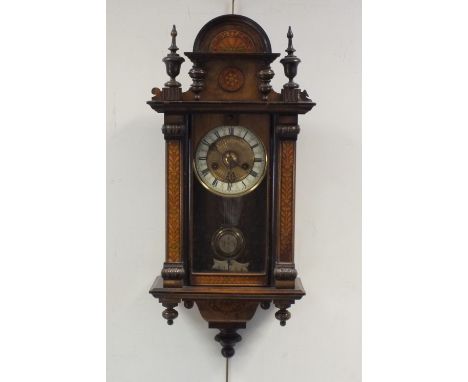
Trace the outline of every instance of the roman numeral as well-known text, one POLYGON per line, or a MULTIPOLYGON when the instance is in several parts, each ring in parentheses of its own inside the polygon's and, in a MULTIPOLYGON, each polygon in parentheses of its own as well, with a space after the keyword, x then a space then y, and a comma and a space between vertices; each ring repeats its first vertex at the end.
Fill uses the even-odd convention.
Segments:
POLYGON ((198 160, 205 160, 208 158, 205 156, 202 156, 198 157, 198 160))
POLYGON ((210 144, 206 139, 202 139, 201 143, 207 146, 210 146, 210 144))
POLYGON ((228 183, 227 187, 227 191, 231 191, 232 187, 232 183, 228 183))
POLYGON ((212 183, 213 186, 216 187, 218 182, 217 178, 216 180, 215 178, 212 183))
POLYGON ((234 135, 234 126, 233 128, 232 126, 228 128, 229 134, 230 135, 234 135))
POLYGON ((261 158, 254 158, 254 162, 263 162, 263 159, 261 158))
POLYGON ((258 146, 258 143, 257 143, 252 146, 250 147, 253 149, 258 146))
POLYGON ((245 183, 243 182, 245 181, 242 181, 243 187, 243 189, 246 189, 247 187, 245 183))
POLYGON ((214 133, 218 139, 219 137, 220 139, 220 135, 218 131, 215 131, 214 133))
POLYGON ((246 129, 244 136, 243 134, 243 139, 245 139, 245 138, 248 133, 248 132, 246 129))
POLYGON ((258 175, 258 173, 256 171, 252 170, 251 169, 250 175, 254 176, 252 177, 257 177, 258 175))
POLYGON ((209 173, 209 169, 207 168, 206 168, 201 171, 201 172, 203 176, 205 176, 209 173))

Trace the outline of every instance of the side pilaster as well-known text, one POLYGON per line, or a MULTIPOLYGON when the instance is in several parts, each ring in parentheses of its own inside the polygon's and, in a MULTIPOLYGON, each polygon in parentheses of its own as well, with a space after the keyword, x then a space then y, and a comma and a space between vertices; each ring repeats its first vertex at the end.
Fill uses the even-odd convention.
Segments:
POLYGON ((291 115, 287 116, 279 116, 275 131, 278 143, 277 162, 278 185, 277 186, 277 210, 276 231, 277 235, 276 256, 274 271, 273 273, 275 286, 278 288, 294 288, 295 281, 297 274, 294 263, 294 241, 295 209, 295 177, 296 155, 296 144, 297 136, 300 130, 297 124, 297 115, 291 115))

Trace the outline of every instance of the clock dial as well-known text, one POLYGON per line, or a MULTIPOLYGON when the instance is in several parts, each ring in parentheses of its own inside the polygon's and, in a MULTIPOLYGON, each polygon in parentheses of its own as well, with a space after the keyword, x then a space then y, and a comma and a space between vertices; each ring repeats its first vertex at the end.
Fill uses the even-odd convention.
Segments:
POLYGON ((209 131, 200 141, 197 147, 194 160, 195 174, 204 187, 213 192, 225 196, 241 196, 253 190, 263 180, 266 170, 267 157, 263 143, 251 130, 241 126, 220 126, 209 131))

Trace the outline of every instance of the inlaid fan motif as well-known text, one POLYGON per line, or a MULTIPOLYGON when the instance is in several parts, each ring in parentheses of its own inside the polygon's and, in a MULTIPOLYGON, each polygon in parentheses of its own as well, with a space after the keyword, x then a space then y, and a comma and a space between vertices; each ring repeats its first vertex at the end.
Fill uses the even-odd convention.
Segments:
POLYGON ((215 52, 228 52, 247 53, 255 51, 255 46, 251 38, 246 33, 236 30, 225 30, 216 35, 213 39, 210 44, 210 51, 215 52))

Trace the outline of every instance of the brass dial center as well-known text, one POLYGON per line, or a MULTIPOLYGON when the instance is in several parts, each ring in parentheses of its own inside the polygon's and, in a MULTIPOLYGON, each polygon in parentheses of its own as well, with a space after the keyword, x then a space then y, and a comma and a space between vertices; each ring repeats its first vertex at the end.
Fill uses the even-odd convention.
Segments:
POLYGON ((238 165, 238 155, 233 151, 228 151, 224 153, 222 158, 224 163, 228 168, 232 168, 238 165))
POLYGON ((207 165, 214 178, 224 182, 232 183, 241 181, 248 176, 253 166, 255 157, 253 150, 249 144, 243 139, 237 136, 229 135, 220 138, 212 144, 208 150, 207 157, 207 165))

